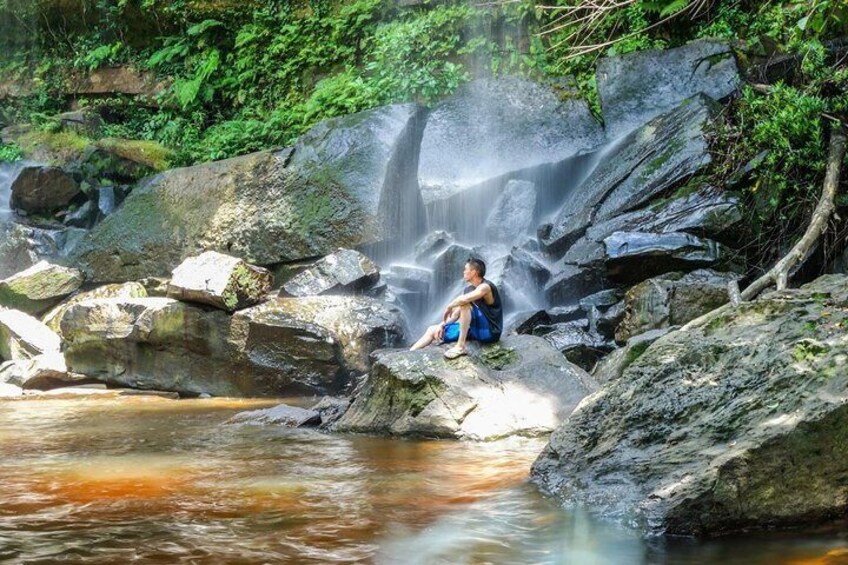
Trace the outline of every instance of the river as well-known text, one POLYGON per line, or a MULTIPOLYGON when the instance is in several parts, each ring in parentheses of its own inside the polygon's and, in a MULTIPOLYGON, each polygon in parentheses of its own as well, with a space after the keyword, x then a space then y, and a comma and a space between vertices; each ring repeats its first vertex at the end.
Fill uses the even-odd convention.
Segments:
POLYGON ((577 510, 565 510, 539 494, 527 480, 529 467, 544 442, 522 439, 480 444, 448 441, 404 440, 324 434, 318 431, 225 423, 236 412, 274 405, 272 400, 201 399, 176 401, 160 398, 101 395, 84 398, 29 398, 0 402, 0 561, 16 563, 325 563, 348 562, 421 564, 534 563, 579 564, 832 564, 848 562, 848 535, 821 534, 757 536, 713 541, 645 541, 633 530, 596 520, 577 510))

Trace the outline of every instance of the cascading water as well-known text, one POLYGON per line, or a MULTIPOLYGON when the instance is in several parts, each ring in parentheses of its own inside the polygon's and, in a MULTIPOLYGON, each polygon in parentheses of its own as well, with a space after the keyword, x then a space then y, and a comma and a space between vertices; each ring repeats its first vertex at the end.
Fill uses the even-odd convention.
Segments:
POLYGON ((17 172, 17 166, 5 162, 0 165, 0 228, 10 222, 14 216, 10 206, 11 192, 11 185, 17 172))

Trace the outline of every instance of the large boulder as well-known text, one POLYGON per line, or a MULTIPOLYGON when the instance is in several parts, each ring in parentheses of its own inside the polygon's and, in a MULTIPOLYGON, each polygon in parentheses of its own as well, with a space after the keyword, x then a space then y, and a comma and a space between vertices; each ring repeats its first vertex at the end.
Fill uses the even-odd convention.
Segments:
POLYGON ((283 285, 283 289, 288 295, 300 297, 327 294, 337 294, 352 293, 364 290, 374 285, 380 279, 380 268, 368 257, 357 251, 349 249, 339 249, 324 257, 293 277, 283 285))
POLYGON ((590 175, 573 193, 558 212, 552 223, 542 226, 539 231, 540 241, 551 252, 561 254, 583 235, 590 225, 636 209, 693 175, 711 161, 706 136, 706 127, 715 112, 714 103, 700 95, 686 100, 670 112, 656 118, 605 150, 597 166, 590 175))
POLYGON ((625 297, 624 318, 615 333, 616 341, 622 343, 627 342, 629 338, 647 331, 677 325, 682 325, 728 302, 728 284, 740 276, 732 273, 720 273, 706 268, 686 274, 676 272, 649 279, 629 289, 625 297))
POLYGON ((441 201, 497 178, 508 176, 515 178, 535 167, 557 164, 599 145, 603 139, 603 131, 590 112, 585 101, 575 96, 562 100, 554 89, 517 77, 499 77, 477 80, 462 87, 450 98, 437 105, 429 115, 422 140, 418 176, 425 205, 441 201))
POLYGON ((351 378, 369 370, 369 352, 381 347, 396 346, 403 342, 404 320, 399 310, 369 298, 328 296, 305 298, 281 298, 239 311, 231 317, 221 311, 195 306, 169 298, 121 298, 84 300, 66 309, 60 324, 65 343, 64 351, 70 371, 87 375, 111 384, 136 388, 222 396, 271 395, 338 392, 348 386, 351 378))
POLYGON ((713 535, 763 528, 809 525, 843 518, 848 508, 845 478, 848 473, 848 336, 843 328, 848 322, 848 278, 831 274, 797 290, 773 292, 728 311, 704 325, 670 333, 658 339, 626 367, 622 374, 585 400, 555 432, 532 469, 533 480, 561 499, 587 506, 606 515, 641 524, 650 534, 713 535))
POLYGON ((404 436, 421 436, 488 440, 514 435, 544 435, 565 418, 583 397, 596 390, 597 386, 588 374, 565 360, 560 353, 540 338, 524 335, 507 337, 498 344, 482 347, 470 356, 451 361, 445 360, 441 349, 433 347, 418 351, 381 351, 375 353, 375 362, 364 385, 355 397, 349 409, 331 429, 338 431, 380 433, 404 436))
POLYGON ((0 382, 11 384, 25 389, 36 390, 48 390, 64 387, 95 383, 95 380, 85 376, 68 372, 64 357, 58 350, 38 355, 30 359, 21 359, 4 363, 0 367, 0 382))
POLYGON ((45 261, 41 261, 27 269, 0 281, 0 306, 21 311, 34 316, 40 315, 80 288, 84 280, 81 271, 52 264, 45 261))
POLYGON ((700 238, 687 233, 676 232, 657 234, 638 232, 615 232, 604 239, 606 271, 609 278, 625 282, 637 282, 647 277, 678 269, 690 270, 702 267, 732 265, 733 255, 729 249, 714 241, 700 238))
POLYGON ((33 165, 23 167, 11 185, 11 206, 27 213, 36 214, 48 213, 68 205, 80 193, 80 189, 76 181, 67 173, 59 167, 33 165))
POLYGON ((64 353, 69 370, 110 384, 141 389, 174 391, 187 394, 209 394, 221 396, 240 396, 254 392, 254 375, 237 365, 239 349, 236 340, 231 340, 230 317, 222 311, 205 309, 167 298, 106 298, 86 300, 71 305, 61 318, 60 327, 64 342, 64 353))
POLYGON ((168 285, 168 296, 184 301, 203 303, 230 312, 257 304, 268 294, 273 283, 273 276, 268 270, 251 265, 241 259, 213 251, 207 251, 196 257, 188 258, 175 269, 168 285))
POLYGON ((138 185, 119 209, 97 225, 72 258, 87 270, 95 283, 134 280, 147 276, 165 276, 184 259, 210 249, 241 257, 252 264, 267 265, 326 255, 341 246, 392 245, 411 240, 423 230, 424 220, 414 165, 423 109, 412 104, 385 107, 321 122, 299 139, 293 148, 276 151, 265 151, 221 161, 167 171, 138 185))
POLYGON ((14 360, 29 359, 41 354, 59 351, 61 343, 59 336, 44 324, 26 313, 15 310, 0 308, 0 360, 14 360))
POLYGON ((616 139, 656 117, 673 109, 683 100, 701 92, 716 100, 724 99, 738 88, 739 76, 733 52, 728 44, 702 39, 677 48, 662 50, 651 50, 600 59, 597 68, 597 83, 608 139, 616 139))

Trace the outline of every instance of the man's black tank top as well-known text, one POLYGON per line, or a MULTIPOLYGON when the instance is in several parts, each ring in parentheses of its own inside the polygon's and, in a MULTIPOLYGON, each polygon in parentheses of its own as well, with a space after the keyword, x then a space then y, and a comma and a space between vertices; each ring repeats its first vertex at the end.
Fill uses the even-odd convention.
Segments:
MULTIPOLYGON (((491 289, 494 301, 491 305, 487 304, 483 298, 481 298, 473 302, 480 310, 489 323, 491 333, 498 337, 501 335, 503 326, 503 316, 501 299, 497 287, 489 280, 483 279, 481 284, 486 283, 491 289)), ((476 288, 470 285, 465 289, 464 294, 472 291, 476 288)))

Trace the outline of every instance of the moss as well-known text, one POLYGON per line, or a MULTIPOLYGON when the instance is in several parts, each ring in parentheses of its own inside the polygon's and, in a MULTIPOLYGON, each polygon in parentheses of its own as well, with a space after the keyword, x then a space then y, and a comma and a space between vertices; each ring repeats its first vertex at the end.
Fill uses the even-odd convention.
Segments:
POLYGON ((816 340, 810 339, 804 339, 795 344, 793 351, 793 357, 797 362, 812 361, 825 353, 829 350, 828 346, 816 340))
POLYGON ((623 371, 638 359, 647 350, 649 343, 647 342, 635 344, 627 351, 625 359, 621 370, 623 371))
POLYGON ((157 142, 153 141, 133 140, 114 138, 104 138, 96 142, 96 146, 119 157, 145 166, 155 171, 160 172, 167 169, 174 158, 174 153, 157 142))
POLYGON ((60 164, 81 159, 85 150, 90 143, 89 139, 75 132, 69 131, 56 132, 40 131, 31 131, 20 136, 16 141, 23 152, 25 157, 40 160, 45 160, 52 165, 60 164))
POLYGON ((517 353, 512 349, 501 346, 497 344, 484 348, 480 355, 480 359, 484 365, 495 370, 501 370, 517 361, 519 357, 517 353))

